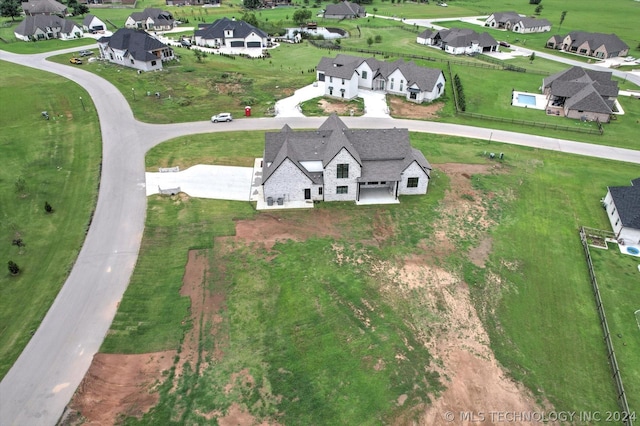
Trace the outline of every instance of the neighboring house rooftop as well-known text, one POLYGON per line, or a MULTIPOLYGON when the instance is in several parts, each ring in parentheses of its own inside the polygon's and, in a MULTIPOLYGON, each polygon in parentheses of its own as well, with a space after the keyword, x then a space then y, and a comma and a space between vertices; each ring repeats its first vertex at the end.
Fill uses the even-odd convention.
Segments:
POLYGON ((506 12, 495 12, 492 14, 495 20, 496 21, 500 23, 505 23, 511 20, 518 20, 522 18, 521 15, 514 11, 510 11, 506 12))
POLYGON ((31 36, 35 34, 38 29, 46 33, 50 32, 47 28, 60 28, 61 33, 70 33, 77 25, 74 21, 62 18, 56 15, 34 15, 32 16, 26 16, 22 22, 17 26, 14 32, 22 36, 31 36))
POLYGON ((552 24, 546 19, 540 19, 524 17, 522 17, 512 22, 516 23, 520 22, 524 28, 532 28, 549 26, 552 24))
POLYGON ((325 9, 325 15, 351 16, 365 16, 366 12, 364 8, 360 5, 356 3, 352 3, 348 1, 344 1, 336 4, 328 4, 325 9))
POLYGON ((134 12, 129 16, 136 22, 141 22, 145 21, 150 18, 154 21, 154 26, 173 26, 174 19, 171 13, 163 10, 159 8, 147 8, 140 12, 134 12))
POLYGON ((497 46, 497 41, 489 34, 485 32, 480 34, 470 29, 451 28, 451 29, 442 30, 438 31, 435 37, 438 37, 444 43, 453 47, 466 47, 476 43, 482 47, 497 46))
POLYGON ((252 33, 254 33, 263 38, 267 38, 268 36, 266 32, 244 21, 240 20, 230 19, 225 17, 217 20, 211 24, 204 24, 199 25, 199 29, 195 31, 195 36, 199 36, 205 39, 223 39, 228 38, 224 35, 226 30, 233 30, 233 38, 245 38, 252 33))
POLYGON ((322 183, 322 172, 310 172, 300 163, 308 161, 321 161, 324 168, 344 148, 362 167, 362 174, 358 181, 392 181, 401 179, 401 173, 414 161, 430 176, 431 166, 420 151, 410 146, 408 129, 349 129, 336 114, 332 114, 317 130, 303 131, 293 131, 287 124, 278 132, 266 132, 265 137, 265 145, 263 183, 287 159, 293 162, 299 169, 315 183, 322 183))
POLYGON ((630 47, 615 34, 593 33, 579 31, 575 31, 568 34, 572 42, 571 45, 577 47, 587 42, 591 50, 594 50, 602 46, 605 46, 606 50, 610 52, 617 52, 625 50, 630 47))
POLYGON ((619 89, 616 81, 611 80, 612 72, 597 71, 576 66, 548 77, 543 80, 543 88, 549 88, 551 95, 560 97, 569 98, 566 102, 566 106, 571 109, 602 113, 612 113, 612 109, 615 97, 617 97, 619 89))
POLYGON ((111 37, 101 37, 98 41, 102 43, 108 43, 109 47, 128 52, 134 59, 147 62, 159 58, 150 52, 152 51, 168 47, 155 38, 151 36, 143 30, 120 28, 111 37))
POLYGON ((631 181, 632 186, 608 187, 608 188, 623 226, 627 228, 640 229, 640 177, 631 181))
POLYGON ((67 11, 67 7, 61 3, 54 0, 30 0, 21 4, 26 15, 51 14, 66 15, 67 11))

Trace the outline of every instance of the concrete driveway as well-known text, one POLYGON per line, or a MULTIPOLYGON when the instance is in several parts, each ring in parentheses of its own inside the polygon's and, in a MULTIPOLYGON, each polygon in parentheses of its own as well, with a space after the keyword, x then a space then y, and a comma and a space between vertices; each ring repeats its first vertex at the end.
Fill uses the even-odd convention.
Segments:
POLYGON ((213 165, 197 165, 183 171, 173 172, 145 172, 147 196, 168 191, 172 193, 174 189, 180 189, 174 192, 184 192, 192 197, 238 201, 250 201, 251 189, 253 174, 253 168, 249 167, 217 166, 213 165))

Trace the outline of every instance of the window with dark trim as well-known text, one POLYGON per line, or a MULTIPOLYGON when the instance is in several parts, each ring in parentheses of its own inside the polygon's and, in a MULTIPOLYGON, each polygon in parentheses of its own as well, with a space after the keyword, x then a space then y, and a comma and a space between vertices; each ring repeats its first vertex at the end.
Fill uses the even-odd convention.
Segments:
POLYGON ((362 79, 367 79, 367 71, 362 71, 362 79))
POLYGON ((349 164, 337 164, 337 178, 339 179, 344 178, 348 178, 349 176, 349 164))
POLYGON ((336 189, 336 194, 348 194, 348 186, 337 186, 336 189))
POLYGON ((324 188, 320 187, 318 189, 318 195, 323 195, 323 189, 324 188))
POLYGON ((407 187, 410 188, 417 188, 418 186, 418 184, 419 178, 415 177, 411 177, 407 179, 407 187))

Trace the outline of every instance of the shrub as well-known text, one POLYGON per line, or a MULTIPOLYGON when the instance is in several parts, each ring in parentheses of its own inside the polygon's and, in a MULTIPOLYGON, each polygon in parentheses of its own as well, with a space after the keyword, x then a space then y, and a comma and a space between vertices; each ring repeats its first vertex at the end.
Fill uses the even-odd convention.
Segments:
POLYGON ((18 265, 14 262, 13 261, 9 261, 8 264, 8 268, 9 272, 13 275, 18 275, 20 271, 20 269, 18 265))

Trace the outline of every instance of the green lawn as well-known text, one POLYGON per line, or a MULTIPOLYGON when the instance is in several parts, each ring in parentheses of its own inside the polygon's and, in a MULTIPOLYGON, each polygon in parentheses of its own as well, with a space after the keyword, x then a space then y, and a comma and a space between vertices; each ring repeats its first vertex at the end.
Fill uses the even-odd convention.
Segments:
POLYGON ((640 263, 640 258, 620 253, 618 246, 614 244, 609 244, 609 250, 590 248, 591 255, 612 339, 613 344, 631 412, 640 413, 640 325, 634 313, 640 309, 640 294, 637 289, 640 281, 640 271, 637 267, 640 263))
MULTIPOLYGON (((411 370, 392 370, 403 380, 391 382, 387 373, 366 378, 356 360, 366 357, 375 338, 374 355, 387 359, 389 347, 368 331, 345 346, 345 336, 357 336, 355 320, 343 305, 367 299, 384 311, 385 341, 393 344, 396 335, 411 336, 401 325, 430 313, 413 300, 399 300, 383 295, 376 280, 366 279, 362 269, 379 262, 393 263, 418 250, 419 241, 431 238, 439 223, 436 209, 449 182, 436 166, 442 162, 485 163, 482 153, 490 149, 503 151, 508 172, 472 177, 475 187, 484 194, 491 218, 499 224, 489 231, 494 245, 487 268, 476 268, 463 254, 478 242, 473 238, 456 241, 459 250, 441 265, 469 282, 474 303, 490 335, 494 353, 515 379, 524 383, 540 398, 548 399, 557 410, 617 411, 615 394, 577 229, 582 225, 607 228, 599 201, 609 185, 628 181, 637 175, 637 166, 566 155, 558 153, 445 136, 412 134, 412 141, 435 166, 434 179, 427 197, 404 197, 400 205, 362 208, 347 204, 323 204, 317 207, 347 220, 342 238, 278 244, 275 260, 251 249, 218 250, 212 237, 233 234, 233 218, 249 218, 256 215, 247 203, 152 197, 140 261, 103 350, 110 352, 138 352, 179 348, 189 302, 178 296, 188 248, 207 249, 216 279, 209 284, 225 291, 225 357, 212 367, 195 367, 179 382, 179 389, 193 389, 187 399, 164 385, 161 402, 141 423, 177 421, 171 413, 186 412, 180 422, 197 422, 197 413, 228 408, 233 401, 242 401, 257 418, 275 418, 286 423, 345 424, 359 418, 362 424, 378 424, 398 413, 389 408, 390 396, 411 384, 411 370), (396 233, 376 250, 358 243, 371 238, 371 217, 387 216, 396 233), (220 390, 244 367, 263 387, 264 391, 225 394, 220 390), (332 265, 334 244, 344 247, 353 256, 370 256, 365 265, 345 264, 337 270, 332 265), (326 406, 341 407, 342 402, 330 389, 340 389, 351 405, 326 412, 326 406), (340 381, 326 373, 339 370, 340 381), (494 274, 501 279, 497 282, 488 278, 494 274), (318 308, 328 315, 318 318, 318 308), (170 252, 171 262, 162 262, 170 252)), ((244 166, 251 157, 260 155, 262 134, 244 133, 238 138, 236 134, 216 135, 215 145, 208 134, 168 142, 149 151, 146 168, 196 164, 198 156, 244 166), (225 154, 228 149, 240 159, 234 162, 225 154)), ((304 222, 315 213, 291 211, 269 215, 304 222)), ((628 347, 632 357, 619 363, 633 382, 634 347, 628 347)), ((202 343, 205 353, 221 342, 213 338, 202 343)), ((414 363, 421 364, 430 358, 429 353, 415 353, 414 363)), ((626 277, 609 268, 612 283, 626 277)), ((606 311, 614 318, 618 312, 614 306, 606 311)), ((631 335, 631 329, 624 329, 623 336, 631 335)))
POLYGON ((0 61, 0 102, 2 113, 0 117, 0 154, 3 166, 0 170, 0 257, 3 269, 0 273, 0 379, 5 375, 39 325, 68 275, 83 242, 96 200, 101 154, 99 123, 88 94, 78 86, 64 78, 0 61), (23 270, 18 277, 11 277, 6 266, 11 259, 23 270), (44 208, 46 201, 54 208, 53 214, 46 214, 44 208), (21 248, 12 244, 13 239, 22 239, 25 245, 21 248), (81 95, 85 100, 85 111, 77 100, 81 95), (41 111, 47 111, 50 117, 48 121, 41 116, 41 111))

